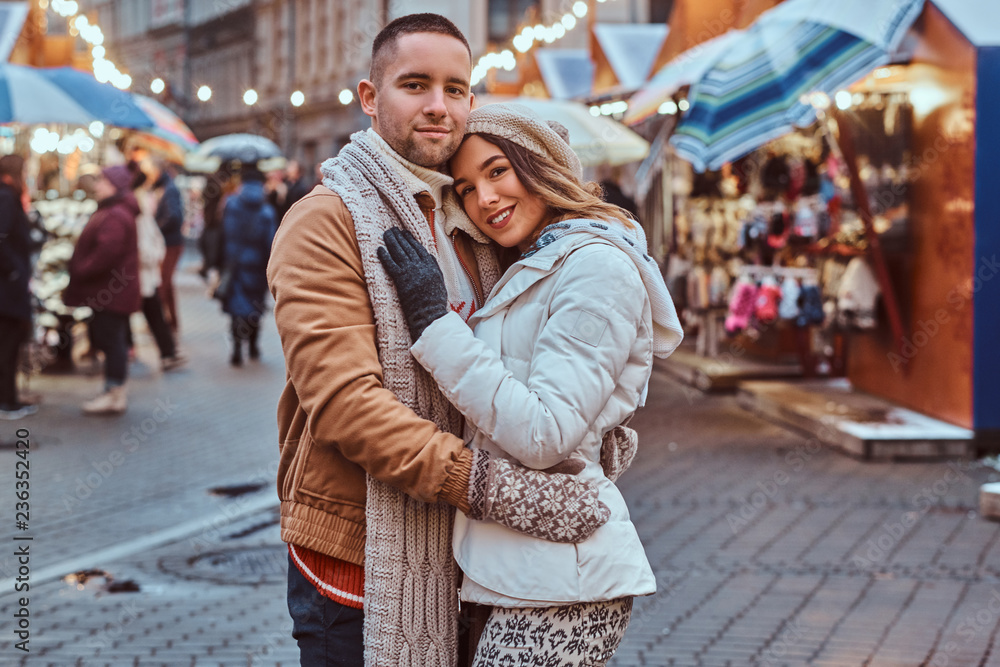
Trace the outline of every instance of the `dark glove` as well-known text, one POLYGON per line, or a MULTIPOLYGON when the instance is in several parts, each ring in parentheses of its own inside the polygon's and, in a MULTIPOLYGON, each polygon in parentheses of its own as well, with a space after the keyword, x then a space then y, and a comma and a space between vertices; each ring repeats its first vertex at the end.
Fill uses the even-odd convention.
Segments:
POLYGON ((412 341, 416 342, 428 324, 448 313, 448 297, 443 275, 437 262, 409 231, 391 227, 383 236, 386 246, 377 248, 378 257, 394 283, 400 303, 410 331, 412 341))
POLYGON ((527 468, 502 458, 489 455, 485 450, 475 450, 469 485, 470 518, 479 520, 491 519, 515 531, 554 542, 573 543, 583 542, 610 519, 610 509, 598 499, 598 490, 593 484, 581 481, 573 476, 559 473, 552 474, 527 468))

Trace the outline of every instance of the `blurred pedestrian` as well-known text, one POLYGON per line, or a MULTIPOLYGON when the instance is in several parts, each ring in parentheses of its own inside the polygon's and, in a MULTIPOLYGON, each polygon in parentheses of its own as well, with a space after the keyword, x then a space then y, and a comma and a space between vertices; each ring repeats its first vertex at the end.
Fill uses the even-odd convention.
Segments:
POLYGON ((37 406, 24 404, 19 401, 16 382, 21 345, 30 334, 32 313, 29 286, 32 269, 31 256, 30 224, 25 211, 24 198, 27 190, 24 177, 24 159, 17 155, 0 156, 0 419, 15 420, 36 413, 37 406))
POLYGON ((271 246, 277 227, 277 222, 274 210, 266 200, 263 173, 250 167, 242 172, 242 184, 235 194, 228 199, 223 212, 224 245, 223 286, 223 310, 231 316, 231 333, 233 340, 233 350, 230 361, 236 367, 243 362, 242 343, 247 340, 250 360, 257 360, 260 356, 258 342, 260 321, 265 307, 264 302, 268 288, 266 272, 271 246))
POLYGON ((284 216, 293 204, 306 195, 310 188, 303 177, 300 165, 296 160, 290 160, 283 171, 268 173, 265 188, 268 194, 268 200, 274 209, 279 226, 284 216), (272 174, 278 176, 278 180, 272 179, 272 174))
MULTIPOLYGON (((287 165, 285 172, 285 182, 287 189, 282 216, 295 203, 304 197, 309 192, 311 188, 310 184, 306 181, 299 162, 295 160, 290 160, 287 165)), ((278 219, 280 224, 281 218, 278 219)))
POLYGON ((199 241, 199 248, 202 255, 202 266, 199 272, 203 278, 208 279, 210 270, 221 271, 223 238, 221 214, 226 196, 232 187, 232 176, 227 167, 220 167, 219 170, 207 177, 205 186, 202 192, 202 203, 203 227, 199 241))
POLYGON ((599 171, 599 183, 603 192, 602 198, 605 202, 619 207, 628 212, 633 220, 638 220, 638 208, 635 201, 625 193, 620 186, 621 174, 620 168, 603 165, 599 171))
POLYGON ((166 253, 165 240, 155 221, 154 214, 157 203, 157 196, 150 186, 149 172, 153 171, 148 165, 144 171, 141 164, 130 163, 129 167, 133 175, 132 188, 138 202, 140 211, 136 223, 140 266, 139 273, 140 290, 142 298, 142 311, 160 354, 162 370, 170 370, 183 364, 187 360, 178 353, 175 338, 164 317, 162 302, 159 295, 159 288, 162 281, 161 266, 166 253))
POLYGON ((175 337, 178 335, 179 325, 173 277, 183 249, 184 239, 182 232, 184 217, 183 205, 180 193, 172 178, 167 165, 160 162, 157 166, 157 174, 152 187, 159 192, 159 199, 155 213, 155 219, 165 240, 166 252, 161 268, 161 294, 166 320, 175 337))
POLYGON ((285 173, 283 169, 270 171, 265 174, 265 182, 264 186, 266 198, 268 202, 274 210, 278 222, 287 210, 286 201, 288 189, 285 179, 285 173))
POLYGON ((129 315, 140 310, 139 259, 136 219, 140 211, 138 203, 131 190, 132 174, 125 165, 106 167, 94 185, 98 207, 82 231, 69 264, 70 282, 63 294, 63 302, 69 306, 87 306, 94 312, 89 324, 93 341, 104 356, 104 392, 83 405, 85 414, 121 414, 127 409, 126 382, 128 371, 127 329, 129 315))

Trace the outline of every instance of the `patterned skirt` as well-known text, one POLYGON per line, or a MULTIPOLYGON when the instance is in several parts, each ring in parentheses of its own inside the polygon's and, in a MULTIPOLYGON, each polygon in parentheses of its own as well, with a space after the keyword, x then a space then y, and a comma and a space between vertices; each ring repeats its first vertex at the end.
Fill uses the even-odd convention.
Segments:
POLYGON ((623 597, 616 600, 551 607, 529 608, 508 608, 494 607, 480 639, 472 667, 602 667, 610 660, 622 641, 631 616, 633 597, 623 597))

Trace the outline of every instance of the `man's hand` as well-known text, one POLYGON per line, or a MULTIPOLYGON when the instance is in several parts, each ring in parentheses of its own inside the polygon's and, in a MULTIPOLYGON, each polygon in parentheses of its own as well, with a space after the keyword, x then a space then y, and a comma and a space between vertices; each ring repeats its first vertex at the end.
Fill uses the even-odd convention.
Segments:
POLYGON ((489 455, 485 450, 475 450, 469 486, 470 519, 491 519, 515 531, 554 542, 577 543, 587 539, 610 518, 610 509, 598 499, 598 491, 592 484, 580 481, 571 475, 533 470, 501 458, 489 455))
POLYGON ((448 312, 448 297, 442 273, 437 262, 419 242, 408 231, 397 228, 391 228, 382 235, 387 246, 377 248, 378 257, 395 285, 397 293, 413 342, 417 340, 428 325, 448 312))

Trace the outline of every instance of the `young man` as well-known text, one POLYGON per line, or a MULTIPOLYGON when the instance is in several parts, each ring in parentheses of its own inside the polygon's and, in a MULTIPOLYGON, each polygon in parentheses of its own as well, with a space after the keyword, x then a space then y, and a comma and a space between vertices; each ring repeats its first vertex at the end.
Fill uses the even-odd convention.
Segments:
POLYGON ((289 377, 278 407, 281 458, 278 476, 282 535, 290 551, 288 601, 303 665, 419 665, 423 667, 455 667, 458 650, 457 572, 450 549, 454 507, 542 538, 569 542, 583 540, 608 518, 593 489, 569 475, 536 472, 496 458, 476 467, 461 438, 462 419, 409 354, 411 338, 394 289, 375 253, 388 227, 403 227, 411 232, 440 260, 451 307, 468 319, 500 275, 488 245, 475 243, 444 216, 441 193, 452 179, 439 170, 459 146, 474 98, 470 91, 471 53, 463 35, 449 20, 435 14, 415 14, 392 21, 374 40, 370 76, 357 87, 372 129, 355 134, 338 156, 324 164, 324 182, 290 209, 277 233, 267 272, 289 377))

